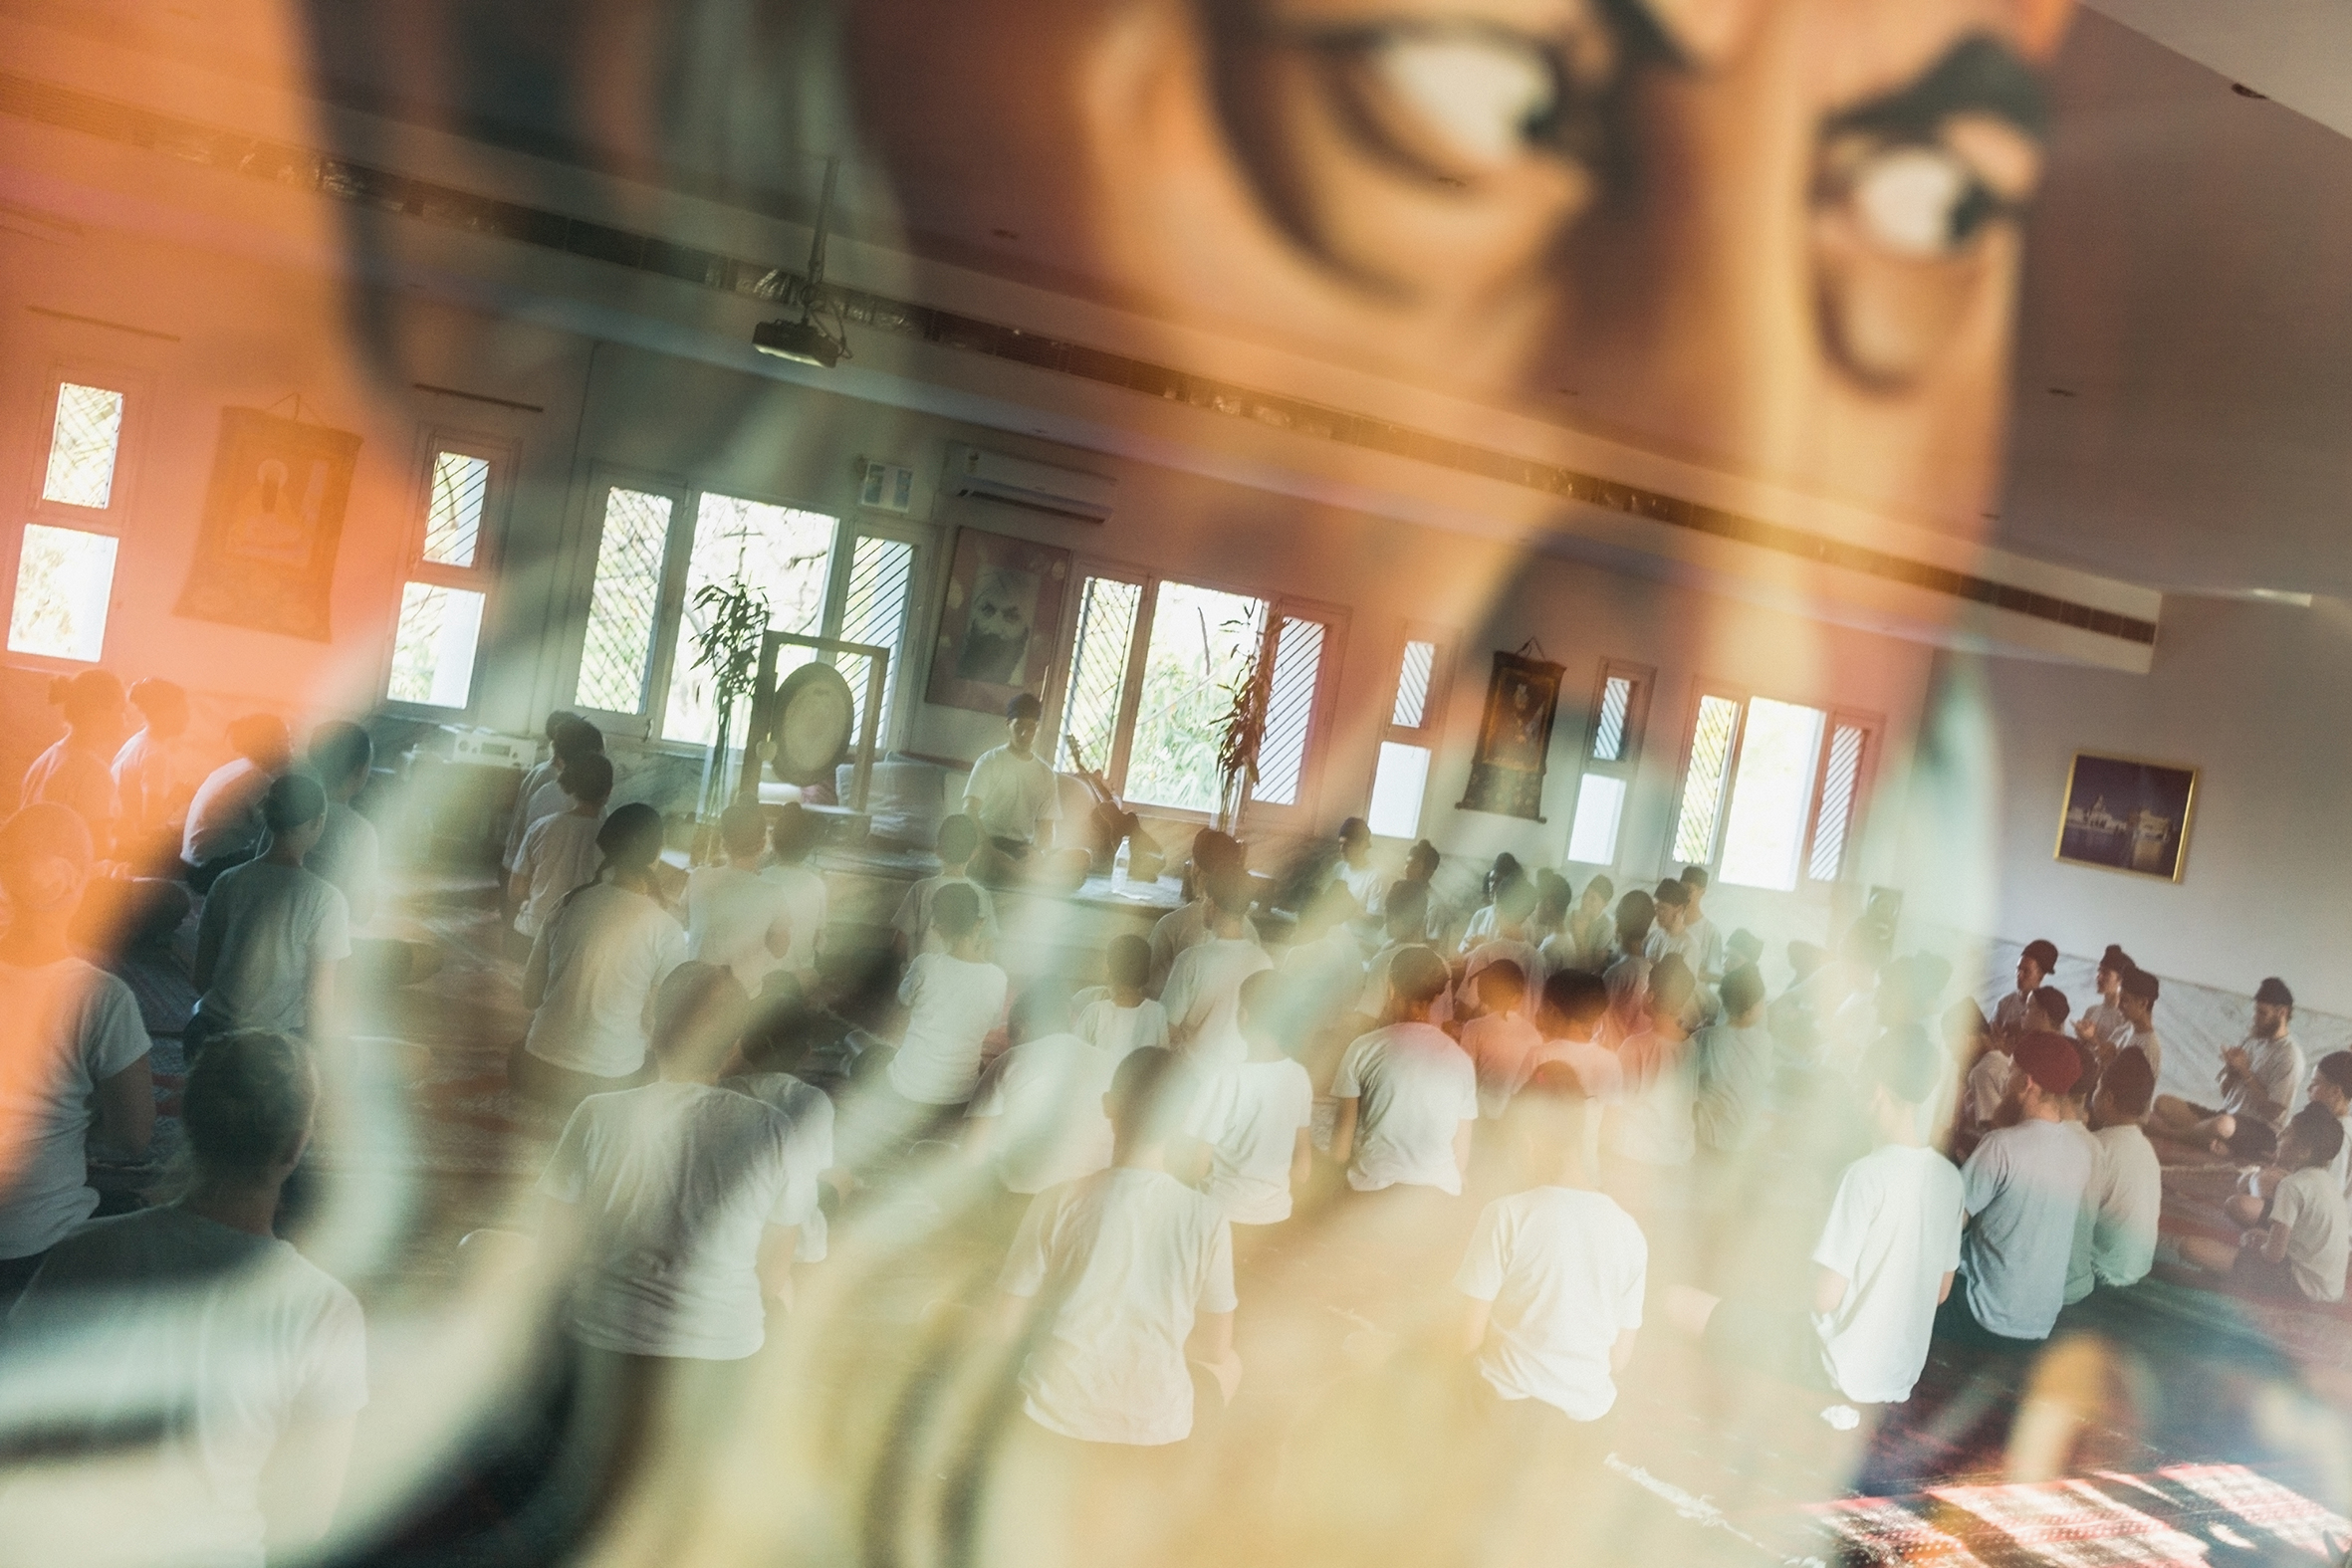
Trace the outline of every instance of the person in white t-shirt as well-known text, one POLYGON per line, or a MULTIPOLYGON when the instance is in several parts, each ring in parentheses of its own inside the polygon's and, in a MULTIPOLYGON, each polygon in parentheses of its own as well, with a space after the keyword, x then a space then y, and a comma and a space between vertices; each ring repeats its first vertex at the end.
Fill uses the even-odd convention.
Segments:
POLYGON ((1616 1053, 1598 1043, 1596 1035, 1610 1001, 1606 987, 1598 976, 1577 969, 1554 972, 1546 982, 1536 1019, 1544 1044, 1526 1061, 1521 1082, 1544 1062, 1561 1062, 1574 1076, 1593 1113, 1588 1120, 1588 1162, 1597 1162, 1599 1113, 1606 1104, 1622 1097, 1624 1087, 1623 1068, 1616 1053))
POLYGON ((2247 1228, 2236 1244, 2202 1236, 2184 1237, 2178 1244, 2179 1261, 2229 1277, 2234 1285, 2256 1293, 2330 1304, 2344 1300, 2348 1262, 2352 1262, 2352 1221, 2342 1189, 2329 1172, 2345 1142, 2343 1124, 2320 1105, 2306 1104, 2288 1123, 2277 1147, 2277 1163, 2287 1174, 2278 1182, 2261 1225, 2247 1228))
POLYGON ((1155 922, 1149 937, 1151 968, 1148 992, 1154 999, 1161 996, 1171 969, 1182 952, 1209 937, 1209 901, 1205 890, 1210 881, 1229 868, 1246 869, 1245 857, 1236 839, 1216 829, 1204 828, 1195 835, 1190 854, 1191 874, 1197 895, 1155 922))
POLYGON ((1489 934, 1465 954, 1460 982, 1451 993, 1451 1017, 1438 1019, 1441 1023, 1473 1014, 1477 1004, 1476 982, 1485 969, 1496 962, 1512 962, 1520 969, 1525 987, 1538 993, 1547 970, 1537 950, 1528 939, 1527 923, 1537 907, 1537 895, 1531 882, 1523 877, 1506 882, 1498 891, 1492 907, 1495 916, 1489 934))
POLYGON ((1578 1469, 1596 1463, 1605 1452, 1618 1378, 1630 1363, 1642 1321, 1649 1246, 1638 1225, 1609 1197, 1593 1189, 1579 1126, 1587 1110, 1572 1074, 1555 1062, 1539 1066, 1512 1106, 1513 1129, 1528 1143, 1529 1190, 1486 1204, 1453 1284, 1465 1298, 1461 1343, 1511 1440, 1497 1447, 1510 1462, 1540 1465, 1547 1485, 1575 1484, 1578 1469))
POLYGON ((1701 1338, 1711 1358, 1724 1366, 1762 1371, 1803 1388, 1864 1405, 1907 1402, 1927 1359, 1939 1306, 1951 1293, 1960 1256, 1965 1185, 1958 1169, 1921 1139, 1921 1110, 1940 1093, 1944 1063, 1935 1046, 1918 1033, 1891 1033, 1867 1052, 1860 1071, 1877 1148, 1845 1168, 1812 1254, 1814 1278, 1809 1314, 1678 1286, 1667 1294, 1666 1311, 1676 1326, 1701 1338))
POLYGON ((319 1038, 330 1020, 337 966, 352 954, 349 908, 342 892, 302 864, 323 833, 327 801, 323 788, 310 778, 290 773, 270 783, 260 805, 271 840, 266 854, 226 870, 212 885, 201 917, 192 979, 202 993, 184 1036, 191 1056, 201 1051, 205 1039, 227 1029, 254 1029, 319 1038))
POLYGON ((2159 978, 2135 967, 2120 977, 2115 1005, 2124 1026, 2115 1052, 2136 1051, 2148 1061, 2153 1080, 2162 1082, 2163 1047, 2154 1023, 2153 1010, 2161 994, 2159 978))
POLYGON ((1332 885, 1309 901, 1299 915, 1293 942, 1279 961, 1293 997, 1292 1009, 1312 1028, 1331 1025, 1355 1008, 1364 983, 1364 955, 1353 922, 1356 902, 1343 886, 1332 885))
POLYGON ((1002 855, 1018 862, 1053 844, 1054 824, 1061 816, 1058 779, 1053 769, 1033 751, 1044 709, 1036 696, 1022 692, 1007 705, 1008 743, 983 754, 974 764, 965 786, 963 809, 1002 855))
POLYGON ((1119 1058, 1069 1032, 1068 996, 1059 981, 1050 978, 1032 984, 1015 1004, 1009 1021, 1010 1046, 982 1072, 965 1121, 962 1151, 968 1163, 990 1170, 1004 1191, 1025 1198, 1108 1168, 1113 1134, 1102 1105, 1119 1058))
POLYGON ((1238 1225, 1274 1225, 1291 1217, 1294 1195, 1311 1175, 1312 1086, 1305 1068, 1282 1049, 1283 1024, 1292 1001, 1287 976, 1268 970, 1248 977, 1239 994, 1239 1025, 1249 1048, 1246 1061, 1207 1070, 1187 1130, 1209 1148, 1210 1170, 1200 1189, 1221 1204, 1229 1220, 1238 1225))
POLYGON ((1623 1099, 1611 1108, 1604 1127, 1612 1192, 1638 1198, 1637 1207, 1658 1199, 1666 1173, 1689 1167, 1696 1153, 1695 1105, 1697 1081, 1691 1038, 1682 1021, 1696 984, 1688 964, 1678 954, 1669 953, 1649 974, 1647 1027, 1627 1036, 1617 1050, 1625 1081, 1623 1099))
POLYGON ((1499 917, 1496 901, 1507 887, 1527 879, 1525 868, 1516 855, 1506 851, 1496 856, 1482 882, 1483 902, 1470 916, 1453 951, 1455 957, 1465 957, 1494 933, 1499 917))
POLYGON ((124 693, 118 678, 103 668, 90 668, 73 675, 51 678, 49 700, 60 708, 67 733, 38 756, 21 781, 19 806, 45 802, 66 806, 82 818, 91 833, 95 857, 101 861, 117 859, 121 812, 119 796, 110 760, 120 744, 124 721, 124 693))
POLYGON ((1477 1076, 1480 1118, 1485 1122, 1500 1117, 1514 1094, 1532 1070, 1531 1060, 1544 1044, 1543 1035, 1529 1015, 1527 981, 1518 962, 1506 958, 1493 961, 1479 973, 1474 989, 1478 1000, 1479 1014, 1461 1026, 1460 1047, 1472 1060, 1477 1076))
POLYGON ((1072 1032, 1116 1058, 1146 1046, 1166 1046, 1169 1042, 1168 1017, 1163 1004, 1145 994, 1151 966, 1151 949, 1145 939, 1128 932, 1112 939, 1105 950, 1105 986, 1103 994, 1087 1002, 1076 1016, 1072 1032))
POLYGON ((1691 905, 1690 888, 1678 878, 1663 879, 1652 892, 1653 923, 1644 945, 1643 954, 1655 966, 1669 956, 1682 957, 1687 965, 1691 963, 1691 941, 1687 926, 1691 905))
POLYGON ((1236 1020, 1240 986, 1249 976, 1273 968, 1273 962, 1246 926, 1254 892, 1247 873, 1228 867, 1209 881, 1209 938, 1185 951, 1176 960, 1160 999, 1167 1014, 1171 1047, 1206 1067, 1237 1062, 1248 1054, 1236 1020))
POLYGON ((2269 976, 2262 981, 2254 997, 2252 1028, 2241 1044, 2224 1049, 2222 1070, 2217 1074, 2218 1104, 2210 1106, 2161 1094, 2152 1113, 2150 1124, 2171 1138, 2229 1154, 2246 1146, 2238 1141, 2240 1122, 2259 1122, 2275 1133, 2296 1107, 2305 1068, 2303 1053, 2291 1030, 2295 999, 2282 980, 2269 976))
POLYGON ((1467 1167, 1478 1106, 1476 1069, 1458 1044, 1429 1020, 1430 1009, 1450 982, 1445 964, 1432 949, 1406 948, 1389 965, 1389 1023, 1357 1038, 1344 1051, 1330 1089, 1338 1107, 1329 1150, 1333 1161, 1346 1168, 1349 1188, 1356 1193, 1380 1192, 1395 1187, 1430 1188, 1458 1198, 1467 1167))
POLYGON ((1198 1073, 1167 1050, 1146 1047, 1119 1062, 1104 1103, 1115 1134, 1110 1168, 1041 1194, 1030 1206, 999 1278, 1002 1316, 1009 1330, 1030 1325, 1018 1380, 1026 1420, 1052 1434, 1092 1444, 1159 1447, 1180 1443, 1191 1434, 1195 1413, 1191 1361, 1205 1366, 1230 1400, 1242 1373, 1233 1345, 1234 1284, 1230 1225, 1216 1201, 1183 1185, 1167 1169, 1170 1142, 1181 1135, 1198 1088, 1198 1073))
POLYGON ((1426 946, 1429 903, 1426 885, 1402 880, 1390 888, 1385 896, 1383 916, 1383 944, 1364 968, 1362 990, 1353 1009, 1358 1015, 1378 1020, 1390 998, 1388 968, 1397 953, 1409 948, 1426 946))
POLYGON ((1338 833, 1339 857, 1332 871, 1333 884, 1349 895, 1357 913, 1368 916, 1377 914, 1383 874, 1372 858, 1373 835, 1367 821, 1360 817, 1349 817, 1341 823, 1338 833))
POLYGON ((603 738, 596 726, 579 716, 559 711, 550 714, 545 730, 550 744, 550 758, 527 773, 519 790, 501 862, 510 873, 519 868, 522 842, 530 827, 540 819, 568 808, 560 779, 571 764, 582 757, 603 753, 603 738))
POLYGON ((0 944, 0 1150, 10 1151, 0 1175, 0 1317, 38 1267, 44 1254, 96 1211, 101 1196, 85 1182, 91 1145, 132 1159, 146 1152, 155 1122, 149 1044, 135 1000, 125 983, 74 956, 66 932, 90 875, 92 848, 86 823, 62 804, 29 805, 0 825, 0 883, 11 914, 0 944))
POLYGON ((364 1318, 353 1293, 272 1233, 284 1185, 304 1154, 319 1094, 308 1048, 278 1035, 241 1031, 216 1038, 190 1069, 180 1101, 191 1183, 177 1202, 86 1225, 55 1246, 0 1331, 0 1448, 37 1438, 52 1463, 14 1465, 0 1488, 0 1537, 11 1560, 252 1568, 307 1552, 329 1534, 344 1482, 357 1414, 367 1401, 364 1318), (90 1463, 53 1462, 79 1446, 90 1463))
POLYGON ((823 877, 807 863, 825 833, 823 820, 795 801, 784 804, 775 814, 769 835, 773 862, 760 873, 784 890, 792 937, 783 969, 807 985, 816 979, 826 945, 828 895, 823 877))
POLYGON ((638 1086, 653 1076, 648 1054, 654 1001, 663 982, 686 959, 684 930, 659 899, 652 873, 662 845, 662 822, 652 805, 636 803, 620 807, 604 820, 596 840, 604 861, 597 879, 567 894, 537 937, 523 976, 523 1002, 535 1010, 527 1037, 509 1056, 510 1085, 524 1098, 567 1112, 588 1095, 638 1086))
POLYGON ((1766 995, 1762 975, 1752 966, 1739 966, 1723 976, 1719 993, 1723 1021, 1704 1027, 1693 1037, 1692 1050, 1696 1072, 1695 1127, 1700 1148, 1713 1156, 1737 1156, 1753 1148, 1768 1118, 1776 1049, 1765 1020, 1766 995))
POLYGON ((220 872, 251 857, 260 850, 266 829, 258 806, 271 781, 286 771, 292 760, 292 737, 284 720, 272 714, 251 714, 230 722, 226 735, 238 757, 212 772, 198 786, 188 805, 180 852, 188 884, 197 894, 207 893, 220 872))
POLYGON ((1704 904, 1710 888, 1710 875, 1703 866, 1692 864, 1683 866, 1679 879, 1688 891, 1688 903, 1683 924, 1684 947, 1702 991, 1718 983, 1729 970, 1725 937, 1721 930, 1705 913, 1704 904))
POLYGON ((2120 946, 2110 943, 2097 964, 2094 983, 2099 1000, 2085 1008, 2071 1024, 2072 1031, 2097 1049, 2102 1067, 2128 1042, 2132 1027, 2120 1005, 2121 979, 2137 967, 2120 946))
POLYGON ((908 968, 897 996, 910 1010, 902 1041, 886 1072, 887 1085, 905 1104, 895 1136, 918 1136, 934 1125, 946 1123, 971 1100, 979 1080, 986 1040, 1004 1016, 1008 982, 1004 971, 988 961, 986 934, 981 925, 977 889, 951 885, 933 900, 933 926, 946 950, 918 955, 908 968))
POLYGON ((767 846, 767 820, 762 808, 752 800, 741 800, 723 809, 717 826, 722 861, 690 871, 683 898, 689 960, 727 966, 749 995, 758 996, 768 975, 784 968, 793 948, 793 917, 788 890, 760 874, 759 865, 767 846))
POLYGON ((564 810, 538 818, 525 832, 509 884, 509 898, 517 907, 512 929, 524 939, 534 938, 545 927, 559 904, 576 889, 595 880, 603 859, 597 845, 614 780, 612 765, 602 753, 590 753, 569 762, 555 784, 567 802, 564 810))
POLYGON ((121 811, 122 856, 144 866, 152 859, 147 847, 168 838, 174 852, 162 858, 176 861, 177 835, 171 830, 184 816, 192 790, 181 783, 176 745, 188 728, 190 716, 186 690, 175 683, 150 676, 133 682, 126 696, 145 721, 115 756, 112 766, 121 811))
POLYGON ((949 885, 972 885, 980 898, 983 924, 993 943, 1001 934, 990 892, 971 881, 967 867, 982 844, 979 829, 972 817, 956 813, 941 820, 934 849, 942 865, 939 874, 917 881, 906 890, 892 918, 893 944, 902 963, 923 951, 939 951, 931 927, 931 903, 938 890, 949 885))
POLYGON ((2033 1027, 2025 1012, 2036 992, 2043 988, 2057 965, 2059 955, 2054 943, 2046 939, 2036 939, 2024 944, 2016 965, 2014 991, 1999 998, 1990 1022, 1996 1037, 2004 1041, 2033 1027))
POLYGON ((2064 1124, 2064 1099, 2082 1075, 2082 1059, 2075 1040, 2055 1032, 2039 1030, 2014 1037, 2010 1048, 2015 1070, 1999 1126, 1978 1145, 1962 1171, 1969 1224, 1963 1237, 1960 1268, 1966 1287, 1954 1291, 1938 1315, 1937 1333, 1961 1343, 2014 1348, 2046 1339, 2062 1306, 2076 1221, 2092 1172, 2092 1151, 2079 1128, 2064 1124))
POLYGON ((2154 1077, 2144 1055, 2127 1050, 2117 1055, 2101 1075, 2089 1108, 2089 1127, 2099 1150, 2083 1205, 2087 1224, 2078 1225, 2067 1292, 2069 1306, 2096 1289, 2130 1287, 2146 1276, 2154 1259, 2162 1198, 2162 1175, 2158 1157, 2140 1125, 2154 1098, 2154 1077))
POLYGON ((730 972, 718 965, 683 966, 662 985, 652 1055, 659 1077, 635 1088, 587 1096, 573 1111, 538 1183, 540 1259, 565 1307, 565 1329, 577 1350, 580 1398, 554 1483, 559 1490, 596 1501, 620 1495, 648 1454, 710 1453, 724 1440, 727 1394, 740 1386, 740 1364, 763 1347, 771 1321, 792 1310, 799 1232, 816 1212, 815 1156, 792 1119, 761 1099, 717 1085, 747 1014, 746 997, 730 972))

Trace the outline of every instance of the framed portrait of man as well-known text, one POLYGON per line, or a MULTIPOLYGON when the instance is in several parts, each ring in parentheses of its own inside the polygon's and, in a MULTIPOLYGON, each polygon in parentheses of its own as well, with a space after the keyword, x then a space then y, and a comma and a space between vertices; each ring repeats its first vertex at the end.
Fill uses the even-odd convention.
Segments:
POLYGON ((1026 692, 1043 697, 1071 568, 1069 551, 964 527, 956 537, 926 696, 933 704, 999 714, 1015 695, 1026 692))
POLYGON ((1541 793, 1563 666, 1520 654, 1496 652, 1468 788, 1459 808, 1507 814, 1542 822, 1541 793))

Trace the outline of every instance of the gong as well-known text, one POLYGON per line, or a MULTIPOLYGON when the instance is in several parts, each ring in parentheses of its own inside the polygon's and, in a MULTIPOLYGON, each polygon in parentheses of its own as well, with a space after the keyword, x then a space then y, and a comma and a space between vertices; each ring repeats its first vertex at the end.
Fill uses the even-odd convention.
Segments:
POLYGON ((809 663, 792 672, 780 685, 770 709, 773 719, 766 738, 776 747, 769 766, 778 780, 802 786, 830 782, 833 769, 850 748, 855 709, 849 686, 837 669, 825 663, 809 663))

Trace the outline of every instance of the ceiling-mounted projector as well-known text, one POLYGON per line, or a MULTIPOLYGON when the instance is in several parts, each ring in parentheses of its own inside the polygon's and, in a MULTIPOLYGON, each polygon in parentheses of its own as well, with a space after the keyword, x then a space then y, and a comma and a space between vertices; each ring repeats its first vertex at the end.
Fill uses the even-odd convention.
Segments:
POLYGON ((754 329, 753 345, 761 352, 785 359, 828 369, 837 365, 843 346, 811 320, 792 322, 781 319, 760 324, 754 329))

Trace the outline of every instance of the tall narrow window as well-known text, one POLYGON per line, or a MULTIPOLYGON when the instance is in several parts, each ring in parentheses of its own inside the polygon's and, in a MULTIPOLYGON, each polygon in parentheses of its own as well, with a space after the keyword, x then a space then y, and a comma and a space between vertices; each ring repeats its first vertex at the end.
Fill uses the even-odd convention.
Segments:
POLYGON ((11 652, 93 663, 102 658, 118 549, 121 510, 118 481, 128 398, 118 389, 63 378, 52 382, 54 396, 47 400, 48 441, 39 506, 55 521, 26 524, 21 533, 6 644, 11 652))
POLYGON ((1082 585, 1063 704, 1061 734, 1074 745, 1085 767, 1110 775, 1119 772, 1114 751, 1135 630, 1144 590, 1139 582, 1089 574, 1082 585))
POLYGON ((1818 795, 1819 801, 1807 873, 1812 880, 1830 882, 1842 879, 1846 869, 1849 834, 1860 789, 1861 775, 1869 733, 1861 723, 1841 720, 1832 726, 1818 795))
POLYGON ((1436 635, 1409 628, 1398 662, 1396 687, 1377 757, 1366 820, 1376 836, 1411 839, 1418 837, 1430 767, 1442 719, 1443 693, 1441 683, 1442 643, 1436 635))
POLYGON ((1258 777, 1252 791, 1252 800, 1279 805, 1297 805, 1302 792, 1310 729, 1320 677, 1325 629, 1320 621, 1297 616, 1284 616, 1274 644, 1272 669, 1268 677, 1265 724, 1258 755, 1258 777))
POLYGON ((1713 862, 1726 784, 1731 769, 1743 705, 1739 699, 1706 693, 1700 699, 1684 781, 1683 794, 1673 841, 1673 858, 1680 862, 1709 864, 1713 862))
POLYGON ((1584 760, 1570 828, 1567 859, 1585 864, 1611 866, 1617 861, 1624 811, 1636 766, 1654 672, 1647 668, 1608 661, 1602 665, 1589 712, 1584 760))
POLYGON ((460 711, 470 707, 489 581, 486 534, 495 488, 508 458, 490 448, 472 451, 435 442, 424 475, 422 526, 399 605, 386 688, 388 701, 460 711))
POLYGON ((670 497, 615 486, 607 491, 575 701, 582 707, 616 714, 636 714, 644 711, 673 503, 670 497))
MULTIPOLYGON (((892 655, 875 722, 877 749, 888 744, 891 713, 891 686, 896 684, 913 578, 915 547, 905 541, 879 536, 861 536, 855 541, 843 602, 840 632, 841 641, 884 647, 892 655)), ((852 736, 862 733, 866 695, 866 674, 861 668, 844 671, 852 692, 852 736)))
MULTIPOLYGON (((750 585, 767 595, 771 629, 810 637, 820 633, 837 522, 828 515, 706 492, 700 499, 687 570, 682 621, 678 631, 661 734, 664 739, 705 743, 712 741, 717 709, 708 669, 697 667, 699 636, 708 622, 708 613, 694 601, 704 586, 750 585)), ((814 650, 787 645, 780 653, 779 674, 813 660, 814 650)), ((749 704, 738 703, 732 716, 730 744, 739 745, 748 728, 749 704)))
POLYGON ((1262 642, 1267 612, 1266 600, 1173 581, 1162 581, 1156 597, 1124 791, 1130 801, 1212 813, 1217 807, 1220 782, 1216 759, 1218 724, 1227 712, 1252 650, 1262 642))

